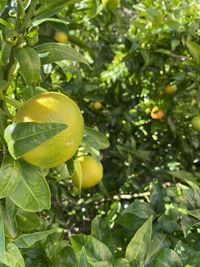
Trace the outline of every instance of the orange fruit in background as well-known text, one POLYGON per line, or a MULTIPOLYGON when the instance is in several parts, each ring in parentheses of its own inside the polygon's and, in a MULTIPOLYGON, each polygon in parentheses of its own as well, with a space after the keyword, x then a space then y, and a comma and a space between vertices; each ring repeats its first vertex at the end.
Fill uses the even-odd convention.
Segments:
POLYGON ((102 179, 103 175, 103 167, 100 161, 99 161, 95 158, 91 156, 82 156, 84 157, 80 157, 75 160, 75 165, 77 162, 80 163, 81 169, 81 178, 75 170, 75 172, 72 176, 72 180, 75 185, 78 186, 80 182, 80 187, 84 189, 85 188, 89 188, 94 186, 99 183, 102 179))
POLYGON ((151 116, 153 119, 157 119, 157 120, 161 119, 165 116, 165 112, 161 109, 159 109, 156 105, 151 111, 151 116))
POLYGON ((200 133, 200 115, 195 115, 197 116, 193 117, 192 122, 192 128, 196 131, 200 133))
POLYGON ((54 36, 54 39, 58 42, 63 43, 67 43, 68 41, 68 37, 66 33, 64 32, 56 32, 54 36))
POLYGON ((172 94, 174 94, 177 89, 176 85, 174 84, 170 84, 168 85, 164 88, 164 92, 169 95, 172 94))
POLYGON ((68 127, 57 135, 46 141, 32 150, 26 153, 22 157, 23 159, 31 164, 45 168, 50 168, 58 166, 63 163, 69 159, 74 155, 78 148, 82 140, 84 125, 83 118, 80 110, 76 103, 71 99, 63 94, 54 92, 48 92, 37 95, 26 102, 19 108, 14 119, 14 123, 25 122, 52 123, 60 123, 67 124, 68 127))

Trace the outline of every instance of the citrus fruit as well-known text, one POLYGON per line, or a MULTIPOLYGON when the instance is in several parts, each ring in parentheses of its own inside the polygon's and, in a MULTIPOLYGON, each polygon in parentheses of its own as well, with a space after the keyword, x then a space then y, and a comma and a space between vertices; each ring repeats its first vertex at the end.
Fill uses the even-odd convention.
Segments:
POLYGON ((176 89, 176 85, 172 84, 167 85, 164 89, 164 92, 169 95, 172 94, 174 94, 177 88, 176 89))
POLYGON ((100 110, 102 107, 102 103, 98 101, 96 101, 93 105, 93 106, 95 110, 100 110))
POLYGON ((80 186, 82 188, 89 188, 94 186, 99 183, 102 179, 103 175, 103 167, 101 163, 102 162, 97 161, 94 157, 90 156, 82 156, 84 157, 80 157, 75 160, 75 163, 79 162, 81 166, 82 174, 80 178, 76 171, 75 172, 72 177, 72 179, 75 185, 79 187, 79 183, 81 183, 80 186))
POLYGON ((68 37, 66 33, 64 32, 56 32, 54 36, 54 39, 58 42, 63 43, 67 43, 68 41, 68 37))
POLYGON ((120 0, 102 0, 102 3, 104 7, 106 7, 111 10, 114 10, 120 6, 120 0))
POLYGON ((34 165, 46 168, 56 167, 69 159, 74 155, 82 140, 84 124, 83 119, 81 112, 76 104, 73 100, 66 96, 60 93, 52 92, 46 92, 38 95, 32 98, 21 106, 17 112, 14 121, 15 123, 24 122, 51 123, 62 123, 67 125, 68 127, 64 130, 52 138, 46 141, 32 150, 24 154, 22 158, 28 162, 34 165))
POLYGON ((192 128, 196 131, 200 133, 200 115, 195 115, 197 116, 193 117, 192 122, 192 128))
POLYGON ((153 119, 157 119, 158 120, 163 118, 165 114, 165 112, 161 109, 159 109, 156 105, 151 111, 151 116, 153 119))

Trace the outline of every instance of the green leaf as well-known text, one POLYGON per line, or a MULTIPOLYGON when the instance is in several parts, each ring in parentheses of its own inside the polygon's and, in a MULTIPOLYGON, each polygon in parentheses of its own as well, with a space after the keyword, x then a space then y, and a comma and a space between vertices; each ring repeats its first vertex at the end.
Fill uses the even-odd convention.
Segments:
POLYGON ((94 237, 81 234, 74 236, 71 239, 72 246, 75 251, 76 252, 80 252, 82 249, 84 246, 87 254, 88 255, 92 257, 98 261, 108 261, 112 259, 112 254, 108 247, 106 245, 95 238, 94 237))
POLYGON ((200 62, 200 45, 192 41, 186 41, 186 44, 188 48, 190 53, 193 57, 197 63, 198 65, 200 62))
POLYGON ((199 267, 200 259, 200 252, 198 251, 194 252, 192 252, 190 256, 188 258, 184 266, 187 267, 199 267))
POLYGON ((3 198, 8 196, 16 187, 20 179, 20 176, 19 163, 12 158, 11 156, 5 155, 3 158, 2 164, 0 170, 0 178, 1 176, 0 183, 0 198, 3 198))
MULTIPOLYGON (((190 241, 188 244, 183 242, 184 241, 179 240, 174 248, 174 251, 178 254, 184 264, 187 261, 188 257, 188 256, 192 255, 192 257, 195 253, 195 251, 192 247, 190 243, 190 241)), ((192 266, 194 267, 193 264, 192 266)))
POLYGON ((12 206, 16 207, 7 197, 6 202, 6 207, 2 207, 2 215, 4 224, 5 234, 8 238, 12 239, 16 238, 17 234, 18 234, 18 230, 16 225, 15 216, 15 211, 11 210, 9 206, 10 205, 11 207, 10 203, 12 203, 12 206))
POLYGON ((82 167, 80 162, 77 158, 77 160, 74 160, 74 172, 76 175, 78 179, 78 186, 79 194, 81 193, 82 177, 83 177, 82 172, 82 167))
POLYGON ((190 188, 183 191, 183 198, 185 202, 188 209, 192 210, 199 209, 200 207, 200 188, 198 188, 192 189, 190 188))
POLYGON ((145 202, 137 201, 133 201, 135 202, 131 204, 124 210, 123 214, 127 213, 132 214, 134 214, 141 218, 146 219, 148 219, 150 215, 155 215, 155 213, 151 204, 145 202))
POLYGON ((191 186, 192 187, 197 186, 199 185, 195 176, 191 173, 181 170, 179 171, 177 171, 169 172, 169 174, 185 182, 191 186))
POLYGON ((7 2, 7 0, 1 0, 0 3, 0 16, 2 14, 6 6, 7 2))
POLYGON ((4 45, 2 47, 2 54, 1 59, 2 57, 2 61, 4 65, 8 63, 11 51, 11 46, 6 43, 4 43, 4 45))
POLYGON ((8 149, 11 155, 16 159, 20 158, 22 155, 31 150, 35 148, 56 135, 67 128, 67 124, 53 123, 43 123, 28 122, 24 123, 17 123, 9 125, 6 129, 4 135, 5 141, 6 141, 8 145, 8 149))
POLYGON ((19 250, 15 245, 16 244, 10 243, 8 243, 6 247, 6 257, 4 261, 1 262, 7 265, 5 266, 14 267, 25 267, 25 263, 23 258, 19 250))
POLYGON ((40 59, 37 52, 33 48, 29 47, 24 47, 26 48, 16 48, 15 51, 15 57, 19 64, 20 68, 20 70, 27 84, 36 84, 40 79, 40 68, 41 66, 40 59))
POLYGON ((87 255, 84 247, 83 247, 80 253, 78 264, 78 267, 92 267, 94 266, 90 264, 87 258, 87 255))
POLYGON ((25 211, 35 212, 50 208, 51 200, 50 190, 48 185, 45 179, 42 174, 37 167, 31 165, 23 161, 19 163, 20 165, 20 180, 14 191, 9 194, 9 198, 19 207, 25 211))
POLYGON ((145 262, 145 264, 147 264, 151 262, 160 251, 160 250, 166 246, 166 240, 165 236, 161 233, 158 233, 153 239, 151 242, 147 255, 145 262))
POLYGON ((57 61, 68 60, 77 62, 81 62, 87 65, 88 65, 88 63, 84 56, 82 55, 73 48, 65 44, 59 43, 55 43, 51 42, 53 43, 46 43, 39 45, 35 47, 36 50, 39 54, 41 58, 43 64, 47 64, 57 62, 57 61))
POLYGON ((107 222, 101 218, 97 216, 92 220, 91 227, 91 235, 108 246, 110 250, 114 253, 114 243, 110 229, 110 228, 107 222))
POLYGON ((48 18, 48 17, 43 19, 37 20, 32 22, 32 26, 35 27, 36 27, 43 23, 48 21, 53 22, 59 23, 67 25, 69 25, 69 22, 66 21, 61 19, 53 18, 48 18))
POLYGON ((24 212, 24 211, 19 209, 17 213, 16 218, 17 224, 18 226, 23 232, 30 231, 34 230, 40 227, 41 223, 41 221, 38 215, 34 213, 28 212, 24 212))
POLYGON ((44 231, 32 233, 30 234, 23 234, 17 238, 14 242, 17 247, 20 248, 28 248, 30 247, 37 242, 44 239, 49 235, 54 233, 59 230, 57 229, 53 229, 45 231, 44 231))
POLYGON ((4 260, 5 258, 5 239, 4 226, 2 212, 2 208, 0 208, 0 261, 4 260))
POLYGON ((135 201, 131 204, 120 214, 118 219, 117 222, 130 230, 134 232, 138 230, 138 228, 142 226, 142 225, 151 215, 155 215, 155 213, 151 204, 149 203, 139 201, 135 201))
POLYGON ((153 264, 154 267, 181 267, 183 266, 180 258, 175 251, 172 250, 167 248, 164 248, 156 257, 156 258, 153 264))
POLYGON ((189 231, 192 227, 196 225, 200 225, 200 223, 195 219, 191 217, 184 215, 183 215, 181 219, 181 225, 183 233, 185 238, 188 236, 189 232, 189 231))
POLYGON ((36 10, 35 14, 37 18, 40 18, 51 17, 56 14, 60 11, 64 9, 65 6, 80 2, 81 0, 67 0, 69 1, 63 0, 59 0, 55 2, 55 0, 50 0, 48 1, 44 0, 42 5, 36 10))
POLYGON ((0 80, 0 89, 1 91, 6 90, 4 89, 8 87, 8 82, 7 82, 4 80, 0 80))
POLYGON ((77 267, 78 262, 77 264, 77 262, 76 255, 74 251, 70 246, 66 246, 62 251, 62 255, 63 253, 65 257, 64 258, 64 262, 66 265, 67 266, 71 266, 75 267, 75 266, 77 267))
POLYGON ((136 260, 142 263, 144 262, 151 243, 152 228, 152 224, 153 216, 150 216, 150 217, 138 230, 128 245, 125 253, 125 257, 131 262, 134 262, 132 261, 136 260))
POLYGON ((109 147, 109 141, 107 137, 102 133, 98 131, 95 129, 89 127, 85 127, 85 132, 83 141, 90 146, 94 147, 96 149, 105 149, 109 147))
POLYGON ((114 260, 113 265, 115 267, 131 267, 131 266, 128 260, 124 258, 119 258, 121 259, 114 260))
POLYGON ((189 210, 187 211, 189 215, 190 215, 200 221, 200 209, 195 209, 197 210, 190 210, 192 211, 189 210))

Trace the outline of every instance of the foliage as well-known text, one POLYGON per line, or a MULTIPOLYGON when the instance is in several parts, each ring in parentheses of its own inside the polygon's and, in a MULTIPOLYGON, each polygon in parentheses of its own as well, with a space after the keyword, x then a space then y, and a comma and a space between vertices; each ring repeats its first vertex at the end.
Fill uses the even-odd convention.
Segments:
POLYGON ((200 202, 199 175, 200 148, 199 133, 194 131, 191 124, 192 118, 199 114, 200 103, 199 70, 200 59, 199 30, 199 4, 193 0, 178 1, 122 0, 115 9, 109 8, 98 0, 31 0, 3 0, 0 4, 0 151, 1 158, 0 178, 0 266, 23 267, 23 266, 82 267, 136 267, 189 266, 198 267, 200 258, 199 243, 200 202), (44 142, 64 129, 62 124, 13 124, 13 117, 22 104, 33 96, 47 91, 59 91, 75 100, 83 111, 86 128, 81 146, 74 157, 59 167, 50 169, 39 168, 22 161, 21 156, 26 152, 32 150, 34 146, 44 142), (104 178, 98 186, 80 192, 72 183, 71 178, 74 172, 73 162, 77 156, 89 154, 102 160, 104 168, 104 178), (54 35, 58 32, 67 34, 67 43, 56 42, 54 35), (156 121, 150 114, 155 106, 165 114, 156 121), (170 86, 176 89, 171 94, 165 90, 170 86), (34 135, 34 143, 30 141, 29 135, 34 135), (99 109, 94 109, 97 102, 101 104, 99 109), (46 132, 41 137, 40 130, 46 132))

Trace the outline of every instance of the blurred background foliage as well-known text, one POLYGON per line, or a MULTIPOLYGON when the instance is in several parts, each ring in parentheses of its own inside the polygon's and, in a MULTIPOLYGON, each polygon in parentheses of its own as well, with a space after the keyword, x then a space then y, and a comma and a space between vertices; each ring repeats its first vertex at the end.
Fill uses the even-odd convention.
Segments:
MULTIPOLYGON (((81 197, 77 202, 76 192, 71 191, 68 181, 63 186, 63 194, 67 197, 66 213, 69 217, 69 210, 71 205, 73 221, 75 216, 77 223, 76 227, 88 231, 88 222, 97 214, 105 215, 113 204, 115 195, 119 196, 119 200, 123 205, 132 201, 134 195, 149 191, 153 184, 176 186, 179 182, 170 172, 182 170, 198 175, 199 163, 199 137, 191 127, 191 118, 199 112, 199 78, 199 47, 191 49, 187 42, 199 43, 199 26, 200 20, 199 13, 200 5, 195 1, 122 1, 120 7, 112 11, 103 6, 99 1, 92 0, 81 2, 60 11, 55 17, 66 20, 67 25, 53 22, 46 22, 40 27, 39 43, 53 41, 55 33, 61 31, 67 34, 68 41, 72 46, 78 45, 90 63, 91 69, 83 65, 74 70, 72 63, 66 62, 58 63, 59 67, 55 64, 49 71, 48 66, 43 67, 45 74, 41 86, 45 88, 53 88, 69 95, 76 100, 83 111, 86 125, 91 127, 96 126, 109 137, 110 148, 102 152, 102 159, 104 166, 104 175, 103 184, 98 188, 82 192, 81 197), (151 110, 155 105, 165 110, 165 116, 160 120, 153 120, 150 115, 151 110), (166 94, 165 89, 168 84, 176 85, 176 91, 172 94, 166 94), (99 109, 95 109, 94 104, 97 100, 103 106, 99 109), (130 195, 126 198, 121 200, 120 195, 130 195), (66 192, 73 192, 69 197, 66 192), (82 221, 86 219, 86 227, 82 221), (70 201, 70 197, 76 198, 70 201)), ((58 193, 58 198, 55 207, 62 201, 62 194, 58 193)), ((54 189, 62 191, 62 187, 54 189)))

